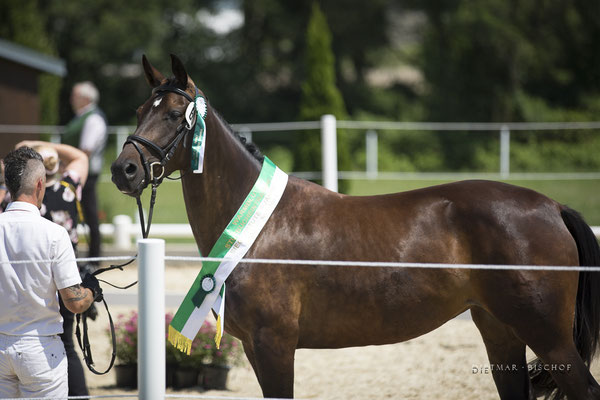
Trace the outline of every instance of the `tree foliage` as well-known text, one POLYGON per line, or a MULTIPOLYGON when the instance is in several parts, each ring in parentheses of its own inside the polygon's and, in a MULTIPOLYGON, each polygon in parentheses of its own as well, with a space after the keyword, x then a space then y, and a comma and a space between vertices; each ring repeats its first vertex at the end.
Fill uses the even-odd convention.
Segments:
MULTIPOLYGON (((326 78, 335 82, 339 94, 337 99, 318 86, 307 86, 323 59, 309 55, 306 30, 313 8, 313 0, 282 1, 272 0, 135 0, 120 3, 112 0, 5 0, 0 3, 0 36, 66 60, 69 75, 61 82, 41 77, 44 123, 66 122, 72 115, 68 99, 73 83, 83 80, 94 80, 101 92, 100 104, 112 125, 134 123, 134 110, 150 94, 139 64, 143 53, 162 71, 169 72, 169 53, 180 55, 193 79, 206 93, 210 101, 231 123, 318 119, 317 100, 336 108, 338 102, 349 117, 387 120, 416 119, 435 121, 540 121, 597 120, 600 112, 600 5, 597 0, 485 0, 470 2, 463 0, 371 0, 320 0, 318 4, 329 27, 331 56, 326 78), (224 4, 238 6, 245 18, 242 26, 226 34, 217 34, 198 19, 198 10, 216 10, 224 4), (398 82, 389 86, 375 86, 368 77, 384 65, 391 70, 408 65, 422 73, 418 88, 398 82), (416 39, 409 49, 398 50, 411 33, 416 39), (410 13, 421 16, 412 29, 408 25, 410 13), (390 34, 400 27, 402 34, 390 34), (60 103, 55 96, 61 90, 60 103)), ((395 169, 486 169, 498 145, 481 134, 459 134, 413 133, 381 136, 380 146, 382 158, 380 165, 395 169)), ((571 145, 595 148, 595 137, 555 133, 546 154, 566 154, 551 146, 571 145)), ((266 142, 291 145, 289 135, 262 134, 253 136, 260 146, 266 142)), ((513 135, 513 143, 525 149, 540 145, 541 136, 513 135)), ((514 147, 524 169, 535 158, 514 147)), ((318 152, 304 157, 320 164, 318 152)), ((342 157, 339 169, 348 169, 342 157)))
MULTIPOLYGON (((429 90, 424 99, 428 119, 436 121, 533 121, 596 119, 600 108, 600 45, 600 20, 590 16, 599 15, 600 3, 592 0, 567 1, 557 0, 536 1, 530 0, 520 1, 486 0, 475 2, 450 0, 441 3, 430 1, 419 4, 427 15, 427 32, 423 43, 421 65, 429 90)), ((451 168, 477 167, 476 154, 491 143, 484 136, 471 134, 443 135, 442 143, 445 150, 445 164, 451 168)))
MULTIPOLYGON (((319 120, 323 114, 332 114, 338 119, 343 119, 347 117, 343 99, 341 94, 336 86, 336 80, 334 64, 334 57, 331 47, 331 36, 326 19, 318 4, 314 2, 311 15, 306 32, 306 42, 305 65, 306 76, 302 84, 302 95, 300 103, 299 119, 304 120, 319 120)), ((294 171, 318 171, 322 170, 321 155, 321 137, 315 132, 310 131, 296 134, 294 149, 294 171)), ((338 168, 346 171, 350 166, 350 160, 347 136, 337 130, 338 168)), ((343 193, 347 188, 344 184, 338 188, 343 193)))

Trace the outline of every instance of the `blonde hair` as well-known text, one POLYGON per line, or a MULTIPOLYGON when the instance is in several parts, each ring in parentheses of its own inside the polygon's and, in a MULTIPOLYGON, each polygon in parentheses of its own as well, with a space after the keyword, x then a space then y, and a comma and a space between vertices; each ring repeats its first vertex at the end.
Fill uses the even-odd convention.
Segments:
POLYGON ((60 160, 56 151, 53 147, 46 145, 33 146, 35 147, 33 149, 41 155, 43 159, 43 164, 46 171, 47 176, 53 175, 57 173, 59 169, 60 160))

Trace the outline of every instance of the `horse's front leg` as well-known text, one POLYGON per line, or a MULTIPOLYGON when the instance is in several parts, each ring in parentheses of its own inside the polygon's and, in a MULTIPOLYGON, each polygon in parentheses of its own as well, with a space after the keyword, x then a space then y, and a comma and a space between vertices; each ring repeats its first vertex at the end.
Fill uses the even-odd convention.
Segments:
POLYGON ((257 330, 253 336, 251 348, 246 350, 246 354, 250 353, 253 360, 252 364, 263 393, 263 396, 267 398, 293 398, 294 386, 294 356, 298 338, 297 329, 286 329, 282 327, 262 327, 257 330))

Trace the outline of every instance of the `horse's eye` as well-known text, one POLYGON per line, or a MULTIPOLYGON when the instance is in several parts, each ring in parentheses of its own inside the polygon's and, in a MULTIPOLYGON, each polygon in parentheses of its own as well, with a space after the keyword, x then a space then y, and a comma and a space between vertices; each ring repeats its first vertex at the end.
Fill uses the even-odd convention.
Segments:
POLYGON ((168 112, 168 118, 172 120, 176 120, 180 118, 183 114, 180 111, 174 110, 168 112))

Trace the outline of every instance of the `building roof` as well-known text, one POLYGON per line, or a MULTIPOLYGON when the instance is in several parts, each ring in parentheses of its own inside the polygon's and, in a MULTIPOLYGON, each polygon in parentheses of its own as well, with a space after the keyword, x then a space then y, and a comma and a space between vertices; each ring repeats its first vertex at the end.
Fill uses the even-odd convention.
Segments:
POLYGON ((49 73, 62 77, 66 76, 66 64, 64 60, 44 54, 26 47, 1 39, 0 40, 0 57, 29 67, 37 70, 49 73))

